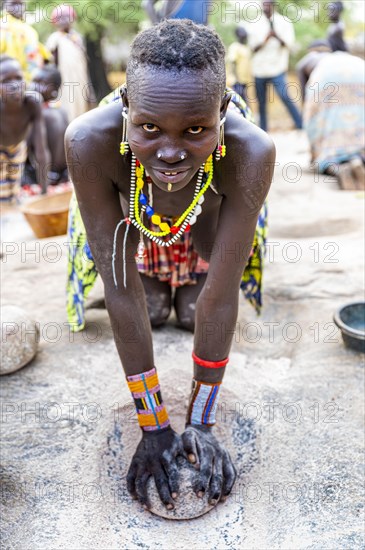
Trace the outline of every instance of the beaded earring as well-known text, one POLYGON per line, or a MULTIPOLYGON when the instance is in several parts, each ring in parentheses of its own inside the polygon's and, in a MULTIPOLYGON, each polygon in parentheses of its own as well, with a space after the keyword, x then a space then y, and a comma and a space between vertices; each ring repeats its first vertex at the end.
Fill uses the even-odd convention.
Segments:
POLYGON ((127 140, 127 120, 128 116, 127 113, 127 109, 125 106, 122 111, 123 122, 122 129, 122 140, 120 144, 120 152, 122 155, 126 155, 129 151, 129 144, 127 140))
POLYGON ((218 144, 215 153, 215 160, 218 161, 226 155, 226 146, 224 143, 224 124, 226 120, 225 116, 220 122, 220 128, 218 144))

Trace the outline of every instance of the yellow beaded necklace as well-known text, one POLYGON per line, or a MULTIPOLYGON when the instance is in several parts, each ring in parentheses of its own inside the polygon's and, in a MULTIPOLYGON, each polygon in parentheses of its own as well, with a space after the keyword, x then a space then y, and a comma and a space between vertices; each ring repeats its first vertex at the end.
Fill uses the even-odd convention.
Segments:
POLYGON ((161 216, 155 213, 153 209, 148 203, 147 196, 142 191, 144 184, 144 168, 132 152, 131 181, 130 194, 129 223, 133 224, 139 231, 161 246, 169 246, 175 242, 181 236, 184 231, 188 230, 202 210, 201 205, 204 200, 204 194, 212 182, 213 174, 213 157, 211 154, 199 170, 193 199, 190 204, 172 226, 161 220, 161 216), (144 211, 154 224, 159 226, 160 231, 153 231, 147 228, 144 224, 141 216, 144 211), (170 239, 164 240, 168 235, 171 235, 170 239))
POLYGON ((137 251, 138 257, 143 258, 145 251, 143 239, 143 235, 147 236, 150 240, 161 246, 168 247, 175 243, 185 231, 189 230, 191 225, 196 222, 197 216, 201 213, 204 200, 204 195, 211 183, 213 178, 213 155, 211 154, 199 170, 193 198, 192 202, 175 222, 171 226, 166 222, 161 221, 161 216, 155 213, 153 209, 148 203, 147 196, 142 193, 144 185, 144 168, 132 152, 131 177, 129 208, 129 215, 118 223, 114 233, 112 260, 112 270, 115 287, 118 287, 115 266, 117 247, 117 238, 119 229, 125 222, 126 228, 123 240, 123 284, 126 289, 126 243, 130 225, 134 225, 140 232, 140 240, 137 251), (145 212, 153 223, 159 226, 160 231, 153 231, 147 228, 143 223, 141 215, 145 212), (169 236, 171 238, 163 239, 169 236))

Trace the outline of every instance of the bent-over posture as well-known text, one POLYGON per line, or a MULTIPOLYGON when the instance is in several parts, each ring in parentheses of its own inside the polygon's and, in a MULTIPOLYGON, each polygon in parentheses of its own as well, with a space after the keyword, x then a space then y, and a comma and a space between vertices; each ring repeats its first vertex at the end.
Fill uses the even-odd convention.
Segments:
POLYGON ((142 436, 131 463, 127 478, 129 492, 148 508, 147 479, 153 475, 162 502, 171 509, 179 489, 176 458, 180 453, 201 468, 194 490, 199 497, 207 492, 211 503, 224 500, 231 491, 235 478, 235 469, 228 453, 214 435, 215 414, 238 311, 239 290, 243 271, 250 255, 259 213, 269 189, 275 157, 272 141, 265 133, 243 118, 240 113, 228 108, 230 97, 225 85, 224 47, 215 32, 186 20, 164 22, 139 34, 133 44, 127 70, 126 87, 122 89, 122 104, 115 102, 84 115, 70 125, 66 133, 66 154, 90 248, 105 286, 105 298, 113 329, 116 344, 135 405, 142 436), (196 300, 193 360, 193 387, 187 412, 185 432, 180 436, 172 428, 159 384, 152 344, 152 334, 147 305, 146 294, 158 301, 158 283, 163 289, 163 282, 153 279, 155 286, 145 286, 138 271, 135 256, 140 260, 151 250, 150 243, 166 250, 188 238, 201 258, 210 263, 205 281, 196 300), (214 333, 205 336, 202 329, 207 322, 218 329, 223 323, 228 337, 223 341, 214 333), (99 167, 90 178, 86 169, 92 165, 99 167), (130 326, 134 326, 134 339, 126 338, 130 326))

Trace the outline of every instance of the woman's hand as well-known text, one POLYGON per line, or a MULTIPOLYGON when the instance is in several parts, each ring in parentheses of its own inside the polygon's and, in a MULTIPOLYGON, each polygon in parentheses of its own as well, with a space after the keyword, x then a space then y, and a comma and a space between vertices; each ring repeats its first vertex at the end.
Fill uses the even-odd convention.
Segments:
POLYGON ((182 435, 182 442, 186 453, 187 453, 189 462, 194 464, 200 471, 193 488, 198 497, 202 497, 207 490, 208 494, 209 503, 214 505, 219 500, 223 502, 230 493, 234 484, 236 477, 236 471, 228 452, 217 440, 212 432, 212 428, 207 426, 193 425, 188 425, 185 431, 182 435))
POLYGON ((186 458, 183 448, 181 437, 170 427, 159 431, 147 432, 145 431, 133 457, 127 476, 127 487, 132 497, 138 500, 146 509, 150 508, 147 492, 147 481, 152 476, 154 477, 158 493, 162 502, 169 510, 174 508, 174 499, 176 499, 179 490, 178 481, 178 470, 176 462, 176 458, 179 454, 186 458))

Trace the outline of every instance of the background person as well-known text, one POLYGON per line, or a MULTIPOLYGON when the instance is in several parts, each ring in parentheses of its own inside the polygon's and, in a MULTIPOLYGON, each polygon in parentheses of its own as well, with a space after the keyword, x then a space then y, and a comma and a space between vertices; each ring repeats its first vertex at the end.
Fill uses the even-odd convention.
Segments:
POLYGON ((311 147, 312 159, 320 173, 327 173, 338 176, 342 189, 365 189, 365 172, 364 168, 365 150, 365 122, 364 118, 365 80, 363 60, 346 52, 334 52, 317 57, 316 63, 313 68, 307 84, 303 114, 305 127, 311 147))
POLYGON ((72 25, 76 18, 76 13, 72 6, 65 4, 60 4, 52 11, 52 23, 57 27, 57 31, 51 34, 46 43, 47 47, 53 54, 55 63, 60 71, 62 78, 62 85, 60 99, 62 107, 66 110, 69 121, 89 110, 90 104, 94 99, 93 89, 89 77, 88 72, 86 51, 84 45, 81 35, 73 29, 72 25))
POLYGON ((0 29, 0 54, 7 55, 17 60, 20 64, 25 80, 30 83, 33 70, 42 66, 43 62, 42 52, 46 55, 46 50, 40 47, 38 34, 34 28, 22 20, 25 7, 24 0, 1 0, 0 29))
POLYGON ((164 19, 189 19, 198 24, 207 24, 208 20, 209 7, 213 0, 143 0, 142 4, 153 24, 158 23, 164 19))
POLYGON ((322 56, 328 54, 332 52, 331 46, 327 40, 320 39, 312 42, 308 47, 308 53, 298 62, 296 66, 296 70, 301 90, 301 96, 304 104, 307 83, 312 72, 315 67, 322 56))
MULTIPOLYGON (((53 185, 68 181, 68 175, 64 144, 64 138, 66 129, 68 125, 68 120, 66 111, 61 107, 60 102, 56 100, 61 84, 61 75, 57 67, 49 65, 41 69, 36 70, 33 75, 32 84, 32 89, 41 94, 43 99, 42 110, 46 128, 47 142, 51 157, 51 166, 49 176, 53 185)), ((35 157, 34 152, 36 148, 36 137, 33 130, 28 138, 28 158, 25 167, 25 176, 22 181, 26 184, 37 184, 35 165, 35 157)))
POLYGON ((287 88, 287 77, 290 49, 293 45, 295 40, 293 24, 276 12, 274 8, 275 4, 273 0, 262 1, 263 14, 258 21, 248 26, 249 38, 249 45, 252 51, 252 71, 255 78, 257 97, 259 103, 260 127, 266 131, 268 127, 267 120, 267 86, 271 83, 290 114, 297 129, 302 128, 302 117, 294 102, 289 96, 287 88))
POLYGON ((331 22, 331 24, 328 29, 327 35, 327 39, 330 44, 332 51, 348 51, 347 45, 344 39, 345 26, 341 18, 341 14, 344 8, 343 2, 339 1, 334 2, 327 3, 327 8, 328 16, 331 22))
POLYGON ((1 120, 0 135, 0 197, 1 201, 13 202, 19 190, 22 168, 26 158, 26 138, 33 127, 34 135, 34 152, 37 165, 37 178, 44 194, 49 183, 48 172, 50 162, 50 156, 46 140, 46 131, 41 106, 41 97, 34 92, 26 92, 21 68, 18 61, 8 56, 0 56, 0 116, 1 120))
POLYGON ((227 80, 237 94, 238 93, 248 104, 247 91, 247 85, 252 81, 251 60, 251 51, 247 44, 248 34, 246 30, 243 26, 238 26, 235 30, 237 40, 230 45, 227 54, 227 80))

